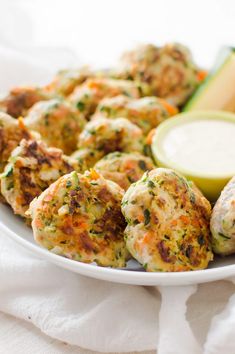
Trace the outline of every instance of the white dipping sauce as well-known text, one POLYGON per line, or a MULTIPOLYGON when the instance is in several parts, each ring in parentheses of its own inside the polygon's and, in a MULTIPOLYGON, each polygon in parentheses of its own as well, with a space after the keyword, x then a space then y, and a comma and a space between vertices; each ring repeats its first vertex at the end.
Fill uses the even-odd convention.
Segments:
POLYGON ((235 123, 223 120, 200 120, 188 122, 174 127, 174 128, 166 133, 162 142, 162 146, 165 156, 178 166, 191 172, 199 174, 217 175, 231 175, 235 174, 235 123))

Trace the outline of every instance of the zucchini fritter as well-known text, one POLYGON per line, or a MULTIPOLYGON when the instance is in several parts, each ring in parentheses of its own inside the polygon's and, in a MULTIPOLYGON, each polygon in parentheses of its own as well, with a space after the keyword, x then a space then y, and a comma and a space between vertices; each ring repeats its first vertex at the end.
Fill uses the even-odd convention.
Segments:
POLYGON ((27 113, 30 108, 36 103, 43 100, 48 100, 52 98, 51 94, 42 88, 37 87, 23 86, 19 86, 21 87, 16 87, 11 90, 8 95, 0 100, 0 110, 5 112, 13 117, 17 118, 22 116, 24 117, 27 113))
POLYGON ((117 151, 128 152, 143 152, 144 145, 143 144, 144 139, 143 134, 140 128, 124 118, 119 118, 111 120, 106 118, 98 118, 87 123, 79 138, 78 145, 79 151, 73 154, 73 157, 79 158, 80 162, 89 168, 91 167, 104 156, 111 152, 117 151), (83 158, 85 162, 81 162, 83 158))
POLYGON ((235 177, 233 177, 223 190, 213 209, 212 213, 211 222, 212 242, 213 252, 223 255, 227 255, 235 253, 235 177))
POLYGON ((22 140, 20 144, 12 153, 9 162, 1 176, 1 191, 7 202, 9 203, 16 214, 26 217, 25 213, 29 206, 30 202, 51 184, 61 176, 74 170, 77 166, 76 161, 64 155, 61 150, 54 148, 49 148, 42 142, 34 140, 22 140))
POLYGON ((91 78, 86 81, 81 85, 77 87, 74 91, 69 97, 70 102, 76 107, 79 112, 83 113, 88 120, 95 111, 98 104, 104 97, 113 97, 121 94, 127 96, 136 98, 140 97, 140 86, 131 81, 125 80, 118 80, 103 78, 91 78))
POLYGON ((30 211, 32 218, 32 224, 35 240, 44 247, 56 253, 75 260, 87 263, 95 262, 100 266, 124 267, 128 253, 126 249, 123 233, 125 226, 125 220, 121 212, 121 202, 124 192, 118 185, 111 181, 106 180, 94 170, 83 175, 73 172, 64 176, 54 183, 30 204, 30 211))
POLYGON ((85 80, 93 75, 87 67, 81 67, 83 68, 75 69, 71 69, 63 70, 59 71, 54 79, 47 87, 47 89, 55 94, 58 94, 63 96, 67 96, 72 93, 76 86, 82 84, 85 80))
POLYGON ((157 47, 150 44, 142 45, 131 51, 124 53, 121 59, 119 67, 116 74, 117 78, 135 80, 142 83, 147 83, 151 88, 152 95, 167 99, 171 103, 179 106, 183 105, 197 87, 201 79, 201 73, 193 62, 192 59, 191 54, 187 48, 177 43, 173 43, 171 44, 167 44, 162 47, 157 47))
POLYGON ((210 204, 197 188, 191 185, 184 177, 170 169, 158 168, 144 174, 142 178, 136 183, 132 184, 125 194, 122 203, 122 211, 128 224, 125 233, 127 247, 131 254, 135 258, 144 266, 147 271, 185 271, 190 270, 203 269, 207 267, 209 262, 213 258, 210 243, 210 234, 209 223, 211 211, 210 204))
POLYGON ((22 120, 17 120, 6 114, 0 111, 0 172, 2 172, 6 164, 11 153, 18 145, 22 139, 29 139, 35 137, 35 134, 30 132, 23 124, 22 120))
POLYGON ((77 161, 78 167, 79 172, 84 172, 94 166, 96 162, 100 160, 104 155, 104 153, 95 149, 89 148, 82 148, 76 151, 70 156, 77 161))
POLYGON ((102 100, 99 104, 93 117, 93 119, 101 116, 109 118, 115 118, 122 117, 126 118, 141 128, 144 134, 148 134, 150 130, 158 126, 162 122, 166 119, 178 113, 178 109, 170 104, 166 101, 162 99, 155 97, 146 97, 138 99, 134 99, 126 96, 121 95, 111 98, 106 98, 102 100))
POLYGON ((98 171, 105 179, 111 180, 115 182, 119 185, 125 190, 127 190, 131 184, 138 181, 146 171, 154 169, 154 165, 151 159, 145 156, 138 153, 128 153, 114 152, 107 155, 102 159, 95 164, 94 169, 98 171))
POLYGON ((66 102, 60 99, 54 99, 52 100, 39 102, 32 107, 27 116, 24 120, 25 124, 28 128, 39 132, 43 140, 50 146, 59 148, 63 150, 65 154, 71 154, 76 148, 78 136, 85 124, 85 120, 82 114, 78 112, 70 105, 66 102))
POLYGON ((81 148, 89 147, 104 152, 104 154, 115 151, 119 151, 128 152, 137 151, 141 152, 143 149, 143 135, 141 129, 135 125, 124 118, 119 118, 112 120, 105 118, 100 118, 86 124, 86 125, 79 137, 78 147, 81 148))

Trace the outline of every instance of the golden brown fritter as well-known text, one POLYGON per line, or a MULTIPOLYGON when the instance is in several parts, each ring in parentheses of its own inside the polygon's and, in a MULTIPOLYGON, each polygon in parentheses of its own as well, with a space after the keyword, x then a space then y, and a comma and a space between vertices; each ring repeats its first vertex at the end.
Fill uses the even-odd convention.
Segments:
POLYGON ((178 113, 178 109, 170 104, 166 101, 162 99, 155 97, 146 97, 138 99, 134 99, 126 96, 121 95, 110 98, 105 98, 100 102, 92 119, 96 119, 96 118, 101 116, 109 118, 115 118, 122 117, 126 118, 141 128, 144 134, 148 134, 150 130, 158 126, 162 122, 166 119, 178 113))
POLYGON ((64 155, 61 150, 54 148, 49 148, 42 142, 34 140, 22 140, 20 144, 12 153, 9 162, 1 176, 1 185, 2 193, 6 200, 11 206, 15 213, 24 217, 31 201, 61 176, 74 170, 77 166, 76 161, 64 155))
POLYGON ((71 156, 72 158, 76 160, 78 165, 78 169, 77 170, 82 173, 94 166, 96 162, 100 160, 104 155, 104 153, 95 149, 89 148, 82 148, 80 149, 75 151, 71 156))
POLYGON ((81 84, 88 78, 93 76, 94 74, 90 71, 88 67, 81 67, 83 68, 75 69, 71 69, 63 70, 59 71, 52 82, 46 87, 48 91, 58 95, 66 96, 70 95, 77 86, 81 84))
POLYGON ((150 44, 140 46, 135 49, 125 53, 122 57, 115 76, 122 79, 128 79, 135 80, 142 83, 146 83, 151 87, 152 95, 167 99, 171 103, 179 106, 183 105, 199 84, 202 77, 202 73, 193 62, 189 50, 185 47, 176 43, 167 44, 162 47, 157 47, 150 44))
POLYGON ((211 226, 212 238, 212 246, 215 253, 223 255, 227 255, 235 253, 235 177, 233 177, 225 187, 222 192, 213 209, 212 214, 210 226, 211 226))
POLYGON ((140 86, 131 81, 125 80, 118 80, 103 78, 94 78, 86 80, 82 85, 77 87, 74 91, 69 97, 70 102, 76 107, 79 112, 83 113, 89 121, 90 116, 94 113, 97 106, 100 101, 105 97, 113 97, 122 94, 127 96, 136 98, 140 97, 140 86))
POLYGON ((32 218, 32 225, 35 239, 39 244, 53 252, 75 260, 87 263, 95 262, 100 266, 124 267, 128 253, 126 249, 123 233, 125 226, 125 220, 121 212, 121 202, 123 195, 123 191, 118 185, 111 181, 107 181, 94 170, 83 175, 73 172, 62 177, 54 183, 30 204, 30 211, 32 218))
POLYGON ((23 124, 22 120, 17 120, 6 114, 0 111, 0 172, 2 172, 6 164, 11 153, 18 145, 22 139, 29 139, 35 137, 35 133, 30 133, 28 129, 23 124))
POLYGON ((47 100, 52 98, 52 95, 44 89, 38 87, 24 86, 19 86, 21 87, 16 87, 12 89, 7 96, 0 100, 0 110, 16 118, 27 115, 29 109, 36 103, 43 100, 47 100))
POLYGON ((119 118, 111 120, 106 118, 98 118, 87 123, 79 137, 78 146, 81 152, 77 152, 72 156, 80 159, 81 163, 85 165, 89 168, 96 162, 104 156, 111 152, 117 151, 128 152, 143 152, 144 145, 143 144, 144 139, 141 129, 126 119, 124 118, 119 118), (82 163, 81 158, 86 161, 82 163))
POLYGON ((130 253, 144 266, 147 271, 185 271, 190 270, 203 269, 207 267, 209 262, 213 257, 211 252, 209 223, 211 212, 210 204, 201 193, 198 189, 191 185, 184 177, 170 169, 158 168, 144 174, 142 178, 136 183, 132 184, 125 194, 122 203, 122 211, 128 224, 125 233, 127 247, 130 253))
POLYGON ((67 102, 61 99, 54 99, 52 100, 39 102, 32 107, 24 121, 25 124, 28 128, 39 132, 43 140, 50 146, 59 148, 63 150, 65 154, 70 154, 76 150, 77 141, 78 137, 86 122, 82 114, 78 112, 67 102))
POLYGON ((123 188, 125 190, 127 190, 131 184, 138 181, 146 171, 152 170, 155 167, 151 159, 139 153, 128 153, 114 152, 105 156, 95 164, 94 169, 98 171, 105 178, 113 181, 123 188))

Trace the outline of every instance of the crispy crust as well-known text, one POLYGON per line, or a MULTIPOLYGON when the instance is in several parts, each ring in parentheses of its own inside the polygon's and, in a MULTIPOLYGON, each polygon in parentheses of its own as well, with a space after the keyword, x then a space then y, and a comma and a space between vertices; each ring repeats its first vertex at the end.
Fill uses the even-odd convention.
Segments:
POLYGON ((148 134, 150 130, 158 126, 162 122, 166 119, 178 113, 178 109, 170 104, 164 100, 156 97, 145 97, 137 99, 130 98, 126 96, 121 95, 111 98, 106 98, 101 101, 98 106, 93 119, 101 116, 109 118, 115 118, 122 117, 126 118, 141 128, 144 134, 148 134))
POLYGON ((151 159, 138 153, 127 153, 115 152, 107 155, 102 159, 96 163, 94 167, 103 177, 116 183, 125 190, 127 190, 131 184, 138 181, 146 171, 153 169, 154 165, 151 159))
POLYGON ((89 69, 88 67, 81 67, 83 68, 75 69, 71 69, 63 70, 59 71, 52 82, 46 87, 48 91, 57 94, 64 96, 67 96, 71 94, 77 86, 82 84, 88 78, 93 76, 93 74, 89 69))
POLYGON ((95 262, 99 265, 104 266, 121 267, 125 265, 127 254, 123 233, 125 226, 125 221, 121 211, 121 200, 123 196, 123 190, 117 185, 111 181, 107 181, 94 170, 83 175, 73 172, 62 177, 45 191, 31 204, 30 209, 33 221, 32 224, 35 241, 52 251, 72 259, 88 263, 95 262))
POLYGON ((84 114, 87 119, 94 113, 97 106, 100 101, 105 97, 113 97, 121 94, 136 98, 140 97, 140 91, 139 86, 133 82, 126 80, 116 80, 104 78, 91 78, 86 81, 81 85, 77 87, 74 91, 69 97, 70 102, 76 107, 78 111, 84 114))
POLYGON ((5 168, 4 172, 1 176, 1 185, 2 193, 8 203, 9 203, 16 214, 26 217, 25 213, 28 209, 30 202, 51 184, 61 176, 72 171, 76 168, 76 162, 63 155, 61 150, 54 148, 49 148, 42 142, 34 140, 22 140, 20 144, 12 153, 9 162, 5 168))
POLYGON ((144 174, 141 180, 131 186, 127 191, 123 199, 122 205, 122 209, 128 225, 125 231, 127 247, 133 257, 137 259, 149 271, 181 271, 203 269, 207 267, 209 261, 213 259, 211 250, 209 223, 211 211, 210 203, 202 195, 197 188, 192 187, 186 179, 172 170, 159 168, 144 174))
POLYGON ((193 62, 190 53, 187 48, 177 43, 167 44, 161 48, 149 44, 140 46, 133 50, 125 53, 122 57, 120 63, 116 76, 122 79, 130 79, 145 83, 147 83, 151 88, 153 95, 166 99, 173 104, 181 106, 193 92, 200 82, 198 73, 198 69, 193 62))
POLYGON ((16 87, 12 89, 7 96, 3 98, 0 102, 0 110, 2 110, 13 117, 18 118, 26 115, 29 109, 36 103, 43 100, 47 100, 52 98, 51 95, 47 91, 37 87, 23 86, 21 87, 16 87))
POLYGON ((1 112, 0 115, 0 172, 2 172, 6 164, 11 153, 16 147, 22 139, 29 139, 34 138, 35 134, 31 132, 26 128, 21 120, 17 120, 6 114, 1 112))
POLYGON ((78 136, 85 124, 85 118, 66 102, 60 99, 54 99, 52 100, 46 101, 35 104, 28 114, 24 121, 27 127, 36 131, 39 132, 43 140, 50 146, 56 147, 62 149, 65 154, 70 154, 77 149, 76 147, 78 136))
POLYGON ((91 149, 100 153, 97 161, 105 155, 111 152, 117 151, 128 152, 134 152, 132 151, 143 152, 143 135, 141 129, 135 125, 124 118, 119 118, 112 120, 105 118, 100 118, 89 122, 85 127, 79 137, 78 148, 81 149, 91 149))
POLYGON ((213 209, 212 214, 210 226, 211 226, 212 238, 212 243, 213 249, 215 253, 223 255, 227 255, 235 253, 235 177, 233 177, 225 187, 222 192, 213 209))

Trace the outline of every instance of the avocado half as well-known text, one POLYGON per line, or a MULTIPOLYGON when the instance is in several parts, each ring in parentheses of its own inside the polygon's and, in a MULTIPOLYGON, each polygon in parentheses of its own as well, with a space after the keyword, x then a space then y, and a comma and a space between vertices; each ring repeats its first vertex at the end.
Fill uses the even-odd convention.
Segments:
POLYGON ((226 47, 220 51, 214 67, 206 79, 199 87, 186 104, 183 109, 183 111, 204 110, 210 109, 217 110, 223 110, 228 111, 235 112, 235 48, 230 47, 226 47))

